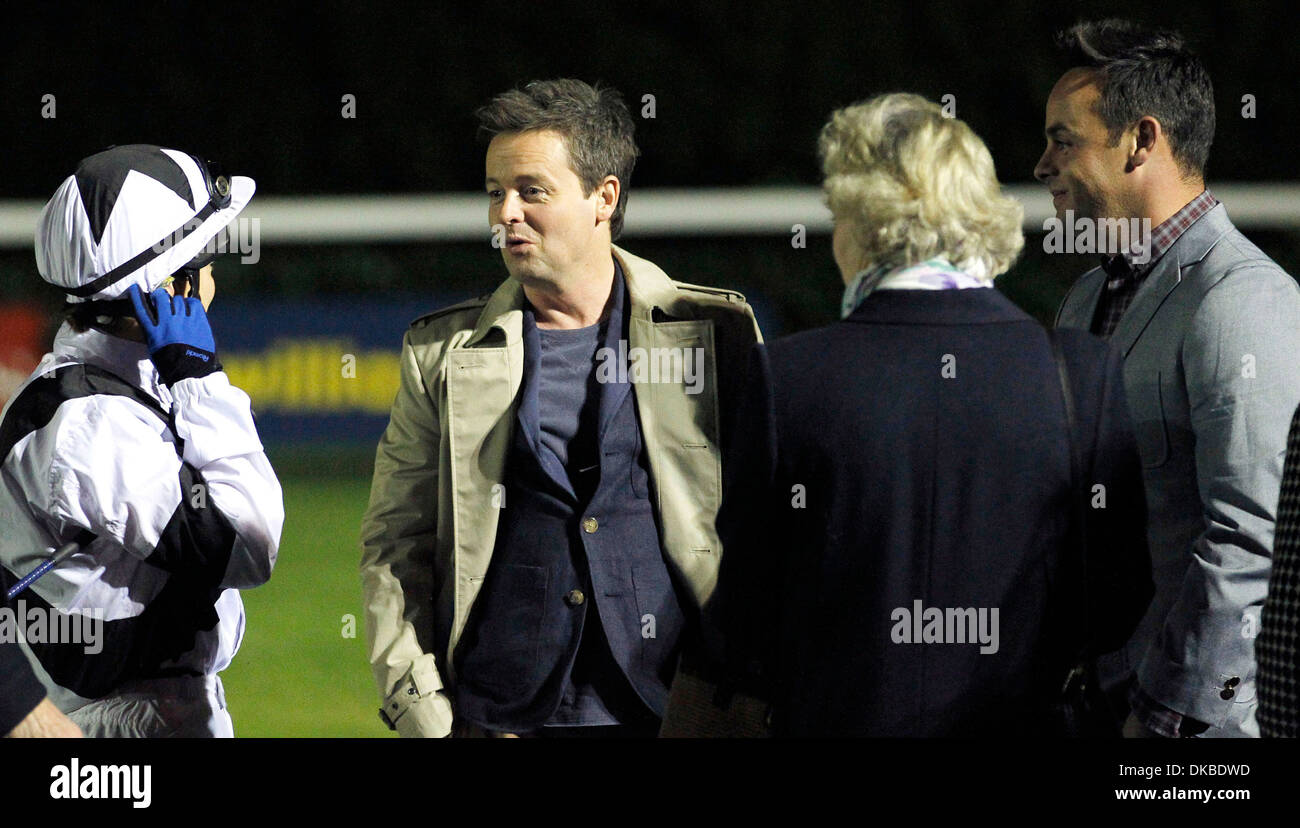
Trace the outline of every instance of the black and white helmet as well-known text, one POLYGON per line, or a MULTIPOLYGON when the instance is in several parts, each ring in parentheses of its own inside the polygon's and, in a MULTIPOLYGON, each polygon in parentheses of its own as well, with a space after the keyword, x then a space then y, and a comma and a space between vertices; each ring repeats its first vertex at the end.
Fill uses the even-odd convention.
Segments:
POLYGON ((146 293, 160 286, 166 278, 211 256, 211 242, 243 209, 255 193, 255 181, 242 175, 228 178, 194 155, 153 145, 137 144, 113 147, 82 160, 75 173, 65 180, 42 210, 35 235, 35 253, 39 274, 48 282, 65 290, 70 303, 118 299, 134 283, 146 293))

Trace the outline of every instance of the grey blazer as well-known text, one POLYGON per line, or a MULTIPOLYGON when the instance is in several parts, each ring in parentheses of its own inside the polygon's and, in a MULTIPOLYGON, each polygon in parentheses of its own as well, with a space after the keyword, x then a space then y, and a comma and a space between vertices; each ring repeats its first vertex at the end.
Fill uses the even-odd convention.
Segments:
MULTIPOLYGON (((1102 683, 1115 683, 1134 672, 1148 697, 1211 726, 1206 736, 1257 736, 1254 641, 1268 585, 1276 514, 1289 420, 1300 401, 1300 285, 1233 227, 1221 203, 1185 231, 1145 279, 1110 340, 1125 355, 1125 384, 1143 466, 1148 505, 1148 537, 1156 592, 1148 611, 1125 648, 1101 661, 1102 683)), ((1057 314, 1057 327, 1089 328, 1106 274, 1096 267, 1074 283, 1057 314)))

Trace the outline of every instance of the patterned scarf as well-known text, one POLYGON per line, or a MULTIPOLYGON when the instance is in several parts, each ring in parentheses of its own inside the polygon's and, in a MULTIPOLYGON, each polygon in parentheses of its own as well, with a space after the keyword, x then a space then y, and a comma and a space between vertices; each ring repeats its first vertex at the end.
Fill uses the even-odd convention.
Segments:
POLYGON ((880 289, 942 290, 949 289, 990 288, 994 285, 986 275, 986 270, 981 262, 972 260, 959 267, 953 265, 943 258, 938 257, 910 266, 896 267, 885 264, 867 267, 857 273, 845 288, 841 305, 841 319, 849 316, 873 290, 880 289))

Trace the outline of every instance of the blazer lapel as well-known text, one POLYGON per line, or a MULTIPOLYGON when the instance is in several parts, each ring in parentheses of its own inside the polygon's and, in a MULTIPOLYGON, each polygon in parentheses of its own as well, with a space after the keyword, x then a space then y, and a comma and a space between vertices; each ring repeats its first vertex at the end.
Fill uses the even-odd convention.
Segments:
POLYGON ((1138 290, 1133 302, 1121 318, 1110 340, 1126 357, 1152 321, 1158 310, 1183 280, 1183 269, 1200 262, 1223 236, 1233 229, 1223 205, 1219 203, 1184 232, 1161 258, 1138 290))
POLYGON ((1105 279, 1105 272, 1099 267, 1085 273, 1078 279, 1067 295, 1058 312, 1054 327, 1090 330, 1105 279))
POLYGON ((598 370, 603 361, 613 358, 612 371, 608 369, 600 370, 597 376, 600 394, 597 421, 598 444, 603 445, 607 428, 621 407, 632 385, 625 371, 628 367, 626 347, 620 349, 620 342, 626 341, 627 329, 626 279, 622 276, 622 268, 618 265, 614 288, 616 292, 610 318, 601 346, 603 353, 597 352, 597 362, 598 370))
POLYGON ((1149 324, 1155 313, 1181 281, 1181 267, 1176 244, 1162 257, 1153 270, 1143 281, 1131 303, 1120 319, 1109 341, 1127 357, 1139 337, 1149 324))
POLYGON ((568 473, 559 460, 551 451, 544 449, 540 439, 540 407, 538 382, 541 356, 540 337, 532 310, 525 308, 522 312, 522 332, 524 360, 523 376, 517 411, 517 423, 525 443, 543 470, 554 483, 571 496, 577 497, 568 473))
POLYGON ((517 421, 525 441, 534 453, 540 457, 540 415, 539 392, 537 378, 540 366, 540 335, 537 330, 533 313, 528 309, 524 309, 522 315, 523 373, 517 410, 517 421))

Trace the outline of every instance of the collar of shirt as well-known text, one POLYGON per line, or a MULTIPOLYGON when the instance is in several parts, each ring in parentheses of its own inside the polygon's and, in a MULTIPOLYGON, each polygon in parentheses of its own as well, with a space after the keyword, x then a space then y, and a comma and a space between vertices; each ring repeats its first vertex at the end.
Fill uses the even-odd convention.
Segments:
POLYGON ((1103 266, 1112 279, 1130 277, 1140 281, 1193 223, 1220 202, 1207 188, 1151 231, 1150 245, 1145 261, 1138 263, 1133 260, 1138 252, 1131 250, 1122 254, 1126 267, 1117 268, 1117 256, 1103 257, 1103 266))
POLYGON ((110 335, 93 328, 77 333, 70 324, 64 323, 56 335, 52 350, 57 357, 73 362, 82 362, 92 364, 109 371, 130 383, 146 391, 160 402, 164 408, 171 408, 171 395, 167 388, 162 384, 144 343, 133 341, 110 335))

